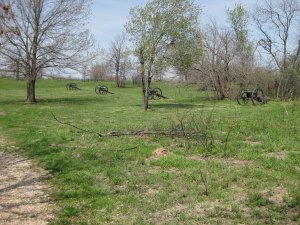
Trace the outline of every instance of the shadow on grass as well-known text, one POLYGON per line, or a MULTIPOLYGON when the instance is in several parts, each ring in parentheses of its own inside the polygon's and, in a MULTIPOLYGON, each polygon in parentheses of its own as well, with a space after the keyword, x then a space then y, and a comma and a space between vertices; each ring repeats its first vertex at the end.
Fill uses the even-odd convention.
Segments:
MULTIPOLYGON (((100 98, 95 97, 91 98, 81 97, 75 97, 69 98, 66 97, 62 98, 45 98, 37 99, 37 103, 34 103, 38 105, 53 104, 77 104, 81 105, 92 104, 97 104, 100 102, 104 102, 104 99, 99 97, 100 98)), ((27 103, 26 103, 25 99, 17 99, 13 100, 9 100, 0 101, 0 105, 11 104, 18 105, 22 104, 27 105, 31 105, 27 103)))
POLYGON ((97 103, 105 101, 103 100, 105 99, 98 97, 100 98, 95 97, 91 98, 83 97, 75 97, 69 98, 66 97, 62 98, 56 98, 40 99, 39 98, 38 103, 42 103, 43 104, 48 103, 52 103, 75 104, 84 104, 97 103))
POLYGON ((149 108, 152 109, 157 109, 161 108, 170 109, 175 109, 173 108, 178 109, 176 108, 185 109, 198 108, 202 108, 205 106, 202 104, 197 104, 181 103, 172 103, 162 104, 164 103, 156 104, 151 104, 150 102, 149 108))

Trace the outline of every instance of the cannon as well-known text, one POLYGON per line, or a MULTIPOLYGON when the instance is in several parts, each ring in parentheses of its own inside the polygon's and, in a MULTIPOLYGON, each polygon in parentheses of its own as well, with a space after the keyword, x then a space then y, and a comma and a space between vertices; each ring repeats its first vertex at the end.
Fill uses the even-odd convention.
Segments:
POLYGON ((66 84, 67 91, 68 90, 78 90, 76 89, 81 90, 77 87, 76 83, 70 83, 66 84))
POLYGON ((159 88, 149 88, 148 94, 150 98, 151 99, 158 100, 162 98, 166 99, 168 97, 166 97, 162 95, 162 90, 159 88))
POLYGON ((108 93, 113 94, 115 93, 113 93, 109 91, 108 92, 108 87, 104 85, 97 85, 95 88, 95 93, 98 94, 102 95, 106 95, 108 93))
POLYGON ((251 99, 253 105, 262 104, 266 103, 266 101, 263 90, 260 88, 255 88, 253 91, 249 91, 243 88, 241 89, 240 89, 236 97, 238 104, 243 105, 247 104, 251 99))

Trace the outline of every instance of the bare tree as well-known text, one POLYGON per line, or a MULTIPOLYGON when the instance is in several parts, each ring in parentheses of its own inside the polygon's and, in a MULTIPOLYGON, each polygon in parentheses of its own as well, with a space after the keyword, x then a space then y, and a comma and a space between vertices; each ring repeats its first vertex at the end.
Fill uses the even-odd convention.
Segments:
POLYGON ((298 0, 279 0, 275 1, 271 0, 265 0, 255 8, 252 18, 256 25, 262 36, 258 43, 259 45, 271 58, 280 72, 280 76, 277 89, 277 97, 280 97, 280 93, 284 88, 282 87, 282 83, 284 79, 287 75, 288 56, 291 33, 293 30, 293 24, 300 11, 299 4, 298 0))
POLYGON ((126 38, 125 34, 121 34, 123 35, 118 35, 112 43, 108 54, 108 61, 109 63, 112 67, 114 71, 115 75, 116 87, 121 87, 125 85, 126 73, 128 68, 130 64, 129 55, 129 51, 126 46, 126 38))
POLYGON ((92 65, 90 73, 90 79, 96 81, 98 81, 105 80, 107 76, 108 67, 107 63, 97 63, 94 65, 92 65))
POLYGON ((88 76, 88 64, 84 64, 82 67, 81 72, 82 74, 82 78, 84 82, 85 82, 88 76))
POLYGON ((20 80, 21 74, 21 69, 22 69, 19 62, 18 58, 14 59, 6 58, 1 58, 0 63, 1 73, 2 71, 5 75, 6 76, 11 77, 15 77, 17 81, 20 80))
POLYGON ((42 69, 53 68, 61 70, 68 68, 75 69, 87 58, 79 56, 92 46, 93 41, 89 33, 85 28, 85 23, 88 13, 91 0, 18 0, 17 3, 11 4, 11 9, 13 13, 13 17, 9 20, 5 20, 2 24, 3 30, 15 28, 15 33, 5 33, 1 37, 5 43, 0 50, 0 54, 4 57, 14 60, 18 60, 27 81, 27 102, 32 103, 36 102, 35 91, 35 83, 39 73, 42 69))
POLYGON ((85 60, 80 64, 78 68, 78 72, 81 73, 83 81, 85 82, 90 77, 91 71, 93 68, 93 66, 98 59, 98 57, 103 50, 101 49, 94 49, 90 51, 87 51, 85 55, 83 56, 88 60, 85 60))
POLYGON ((216 22, 212 21, 204 30, 203 35, 203 43, 204 51, 203 56, 199 64, 194 67, 200 72, 200 78, 201 82, 206 82, 206 84, 212 88, 215 93, 216 98, 220 99, 224 99, 229 97, 229 85, 232 78, 231 73, 230 66, 235 56, 235 45, 233 35, 230 30, 225 28, 221 28, 217 26, 216 22))

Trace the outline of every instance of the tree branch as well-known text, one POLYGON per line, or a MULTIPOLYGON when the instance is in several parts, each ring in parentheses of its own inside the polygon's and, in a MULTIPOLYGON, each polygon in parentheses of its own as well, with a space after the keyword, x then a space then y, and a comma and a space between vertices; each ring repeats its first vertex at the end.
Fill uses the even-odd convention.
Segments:
POLYGON ((199 137, 199 132, 195 131, 191 131, 185 130, 183 133, 182 130, 174 130, 168 131, 158 130, 150 131, 146 130, 134 131, 123 132, 113 131, 106 133, 101 133, 91 130, 84 129, 74 125, 68 122, 64 122, 58 119, 57 118, 53 113, 51 113, 55 121, 61 124, 69 126, 81 131, 85 133, 95 134, 99 136, 100 137, 113 137, 130 136, 134 136, 153 135, 159 135, 173 137, 189 138, 192 139, 196 137, 199 137))
POLYGON ((54 119, 55 120, 59 123, 61 124, 70 126, 85 133, 86 133, 96 134, 100 137, 104 136, 102 134, 95 131, 83 129, 72 124, 67 122, 63 122, 57 119, 55 115, 52 113, 51 113, 54 119))

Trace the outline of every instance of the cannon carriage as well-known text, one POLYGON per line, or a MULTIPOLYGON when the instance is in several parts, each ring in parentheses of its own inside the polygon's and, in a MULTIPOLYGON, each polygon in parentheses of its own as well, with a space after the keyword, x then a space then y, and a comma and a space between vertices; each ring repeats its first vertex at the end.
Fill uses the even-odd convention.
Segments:
POLYGON ((264 93, 262 89, 260 88, 256 88, 252 91, 249 91, 243 88, 241 89, 240 89, 237 95, 236 99, 238 103, 238 104, 243 105, 247 104, 250 100, 251 101, 253 105, 257 105, 266 103, 266 101, 264 93))

